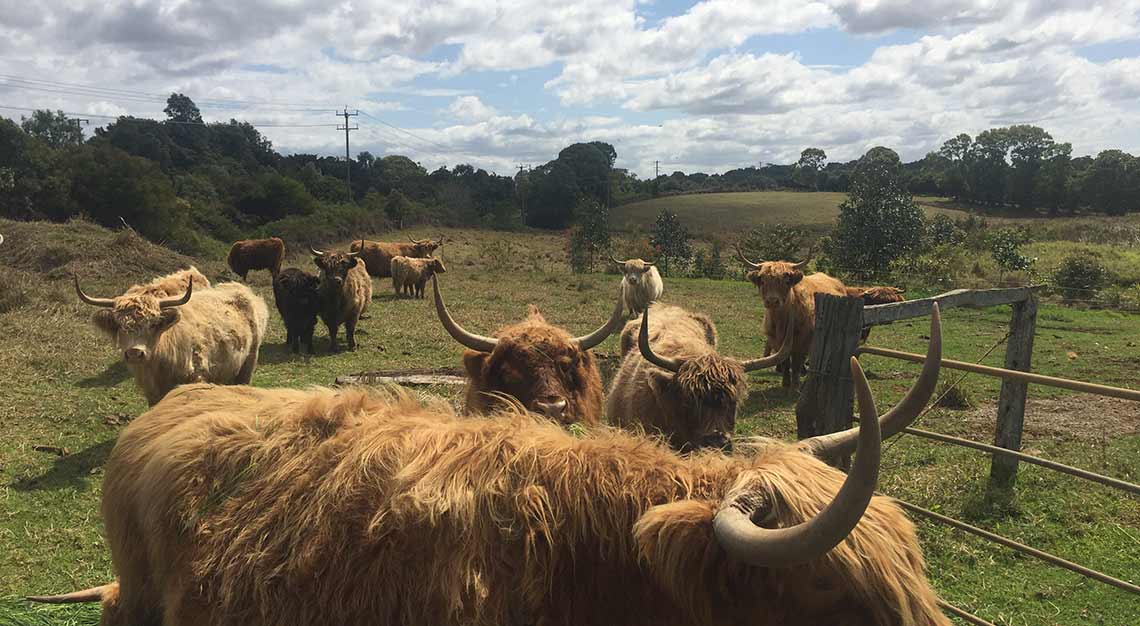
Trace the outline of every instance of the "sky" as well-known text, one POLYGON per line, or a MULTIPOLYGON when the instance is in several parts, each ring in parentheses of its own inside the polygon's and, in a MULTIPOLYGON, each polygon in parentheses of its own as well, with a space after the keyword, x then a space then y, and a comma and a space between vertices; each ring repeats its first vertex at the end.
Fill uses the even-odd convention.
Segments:
POLYGON ((588 0, 558 3, 536 0, 345 1, 271 0, 77 0, 43 3, 30 10, 25 2, 0 0, 0 115, 16 119, 36 108, 58 109, 91 120, 87 132, 121 114, 161 118, 166 94, 180 91, 197 102, 206 121, 241 119, 256 124, 279 151, 344 155, 344 136, 333 110, 361 111, 352 120, 351 151, 407 155, 430 170, 465 162, 503 174, 544 163, 572 142, 600 140, 615 145, 618 165, 644 177, 676 171, 713 173, 753 165, 794 162, 806 146, 823 148, 831 161, 848 161, 881 144, 893 148, 906 160, 918 159, 954 135, 1017 123, 1039 124, 1081 156, 1113 147, 1140 154, 1140 0, 825 0, 798 2, 787 0, 588 0))

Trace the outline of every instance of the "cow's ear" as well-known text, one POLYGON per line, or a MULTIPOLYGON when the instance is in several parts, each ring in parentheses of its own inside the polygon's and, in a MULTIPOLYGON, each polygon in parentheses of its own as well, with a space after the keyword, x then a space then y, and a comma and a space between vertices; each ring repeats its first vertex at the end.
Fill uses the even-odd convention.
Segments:
POLYGON ((760 276, 760 272, 756 270, 748 271, 747 279, 752 283, 758 287, 762 285, 761 277, 760 276))
POLYGON ((484 371, 487 361, 491 355, 488 353, 471 350, 465 350, 463 357, 463 364, 469 378, 473 381, 483 380, 484 375, 484 371))
POLYGON ((163 310, 158 321, 155 326, 155 330, 158 332, 162 332, 170 328, 180 320, 180 312, 175 308, 169 308, 163 310))
POLYGON ((350 257, 350 261, 349 268, 354 268, 358 265, 359 259, 355 257, 350 257))
POLYGON ((711 616, 718 601, 718 593, 694 593, 694 584, 705 590, 732 590, 732 576, 742 574, 728 565, 723 551, 714 538, 712 521, 715 514, 715 503, 707 501, 683 500, 649 508, 635 523, 633 531, 636 548, 641 559, 668 593, 688 606, 696 615, 711 616))
POLYGON ((113 313, 110 309, 101 309, 93 313, 92 320, 96 327, 109 336, 113 337, 117 334, 118 328, 113 313))
POLYGON ((804 276, 801 270, 793 270, 785 273, 785 279, 789 287, 798 284, 802 280, 804 276))
POLYGON ((664 371, 656 368, 648 369, 648 384, 655 395, 669 394, 672 387, 674 378, 674 373, 664 371))

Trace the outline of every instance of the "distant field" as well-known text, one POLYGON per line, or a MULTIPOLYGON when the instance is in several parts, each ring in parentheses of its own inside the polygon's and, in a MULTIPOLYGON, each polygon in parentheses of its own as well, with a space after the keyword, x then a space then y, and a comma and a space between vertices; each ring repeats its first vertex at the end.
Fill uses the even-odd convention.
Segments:
MULTIPOLYGON (((765 191, 683 195, 658 198, 616 207, 611 211, 611 224, 617 229, 623 231, 641 230, 644 224, 652 223, 659 211, 666 209, 675 212, 690 231, 699 236, 714 234, 734 233, 767 223, 777 223, 815 227, 821 230, 832 225, 838 213, 838 206, 846 197, 846 193, 818 192, 765 191)), ((945 213, 957 217, 965 216, 967 212, 940 206, 930 206, 927 202, 946 203, 946 199, 917 197, 929 214, 945 213)))

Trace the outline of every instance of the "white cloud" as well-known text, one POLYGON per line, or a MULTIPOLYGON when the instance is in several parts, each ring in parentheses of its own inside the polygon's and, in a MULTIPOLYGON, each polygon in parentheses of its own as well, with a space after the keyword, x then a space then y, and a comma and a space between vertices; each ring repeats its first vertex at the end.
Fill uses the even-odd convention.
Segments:
POLYGON ((495 109, 485 104, 476 96, 461 96, 453 100, 446 111, 452 116, 460 120, 470 122, 477 122, 489 119, 496 115, 495 109))

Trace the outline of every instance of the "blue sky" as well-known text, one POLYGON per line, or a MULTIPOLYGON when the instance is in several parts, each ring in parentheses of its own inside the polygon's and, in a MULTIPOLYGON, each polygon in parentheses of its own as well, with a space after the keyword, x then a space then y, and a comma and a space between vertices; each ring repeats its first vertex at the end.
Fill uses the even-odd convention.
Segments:
POLYGON ((199 102, 207 120, 237 117, 258 124, 279 150, 339 154, 344 146, 331 110, 345 105, 366 111, 352 137, 354 150, 406 154, 429 168, 466 162, 502 173, 545 162, 572 141, 607 140, 618 148, 618 164, 644 176, 660 160, 664 169, 714 172, 766 162, 793 162, 805 146, 821 147, 832 160, 852 160, 876 145, 890 146, 906 159, 920 158, 950 136, 1008 123, 1038 123, 1082 155, 1113 147, 1140 153, 1140 133, 1134 123, 1140 106, 1140 20, 1136 1, 929 0, 920 4, 902 0, 706 0, 702 2, 584 0, 556 5, 528 0, 355 1, 101 0, 78 0, 34 12, 0 11, 0 107, 0 113, 15 118, 25 109, 50 107, 87 115, 97 124, 123 114, 162 117, 163 94, 179 91, 199 102))

